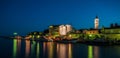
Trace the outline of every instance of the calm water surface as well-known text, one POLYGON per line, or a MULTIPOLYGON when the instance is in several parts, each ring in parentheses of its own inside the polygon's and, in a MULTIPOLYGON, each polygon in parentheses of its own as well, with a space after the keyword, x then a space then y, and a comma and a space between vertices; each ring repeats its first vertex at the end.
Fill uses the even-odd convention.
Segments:
POLYGON ((18 40, 14 39, 15 40, 4 39, 0 38, 0 58, 120 58, 120 46, 96 46, 86 45, 78 43, 74 44, 65 44, 61 43, 49 42, 38 42, 26 40, 27 41, 22 40, 18 40))

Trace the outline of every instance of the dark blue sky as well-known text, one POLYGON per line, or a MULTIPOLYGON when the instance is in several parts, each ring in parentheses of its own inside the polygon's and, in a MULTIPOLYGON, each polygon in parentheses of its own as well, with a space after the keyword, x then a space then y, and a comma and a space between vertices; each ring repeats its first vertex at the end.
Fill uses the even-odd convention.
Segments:
POLYGON ((0 0, 0 34, 9 35, 13 33, 14 32, 18 32, 20 34, 26 34, 27 32, 34 31, 43 31, 43 30, 48 28, 49 25, 56 24, 70 24, 77 29, 86 28, 93 28, 94 26, 94 20, 97 14, 100 20, 100 28, 103 25, 107 27, 112 23, 116 23, 116 22, 120 24, 120 0, 0 0))

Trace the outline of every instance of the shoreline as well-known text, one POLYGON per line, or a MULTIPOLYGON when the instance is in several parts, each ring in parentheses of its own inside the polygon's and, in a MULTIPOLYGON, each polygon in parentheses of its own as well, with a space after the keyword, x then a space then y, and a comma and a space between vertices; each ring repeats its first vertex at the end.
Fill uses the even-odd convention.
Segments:
MULTIPOLYGON (((89 45, 102 46, 113 46, 118 45, 119 46, 120 45, 120 41, 102 41, 88 40, 76 40, 78 39, 72 40, 52 40, 54 41, 46 39, 42 39, 42 38, 38 40, 27 39, 21 38, 17 38, 17 39, 18 40, 27 40, 39 42, 53 42, 67 44, 71 43, 72 44, 77 43, 89 45)), ((0 38, 7 39, 12 39, 12 40, 16 38, 4 37, 0 37, 0 38)))

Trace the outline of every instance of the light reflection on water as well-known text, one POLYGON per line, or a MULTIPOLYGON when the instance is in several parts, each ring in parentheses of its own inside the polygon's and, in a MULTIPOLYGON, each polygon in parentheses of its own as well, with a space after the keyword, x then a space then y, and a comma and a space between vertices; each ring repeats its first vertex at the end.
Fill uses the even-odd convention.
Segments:
POLYGON ((88 46, 88 58, 99 58, 99 47, 97 46, 88 46))
POLYGON ((29 58, 30 52, 30 42, 31 41, 27 40, 25 42, 26 45, 25 50, 25 55, 26 53, 25 58, 29 58))
POLYGON ((17 50, 17 40, 13 40, 13 58, 16 58, 17 50))
POLYGON ((40 47, 39 49, 39 43, 37 43, 37 49, 36 49, 37 51, 36 55, 37 53, 36 57, 37 56, 36 58, 39 58, 40 50, 39 51, 40 47))
POLYGON ((34 41, 33 40, 30 48, 31 48, 31 55, 35 54, 35 50, 37 49, 35 49, 36 45, 36 42, 34 41))
MULTIPOLYGON (((25 46, 24 44, 25 48, 25 53, 24 51, 25 54, 25 58, 31 58, 29 57, 35 54, 36 54, 36 58, 40 58, 40 52, 44 54, 43 55, 42 54, 43 58, 54 58, 54 55, 56 52, 56 56, 55 57, 60 58, 72 58, 72 45, 70 44, 62 44, 50 42, 43 42, 43 50, 42 48, 43 52, 40 51, 40 43, 38 42, 32 41, 32 44, 31 41, 27 40, 23 42, 25 42, 25 46)), ((14 39, 13 42, 13 58, 16 58, 20 56, 20 55, 17 54, 21 54, 23 51, 21 53, 21 40, 18 40, 14 39)))
POLYGON ((93 47, 92 46, 88 46, 88 58, 93 58, 93 47))
POLYGON ((72 58, 72 57, 71 44, 57 44, 57 58, 72 58))
POLYGON ((17 56, 17 54, 19 54, 21 50, 21 40, 13 40, 13 58, 16 58, 17 56))
POLYGON ((99 58, 99 47, 98 46, 94 46, 94 58, 99 58))
POLYGON ((49 56, 46 58, 53 58, 53 42, 44 42, 43 44, 44 48, 43 46, 44 58, 47 54, 49 56), (46 52, 47 52, 47 53, 46 54, 46 52))
POLYGON ((119 58, 120 56, 119 57, 120 52, 119 48, 120 48, 119 46, 115 47, 107 46, 109 47, 105 46, 107 47, 103 46, 92 46, 88 45, 74 44, 69 44, 71 43, 67 44, 52 42, 40 42, 25 40, 26 41, 18 40, 14 39, 13 42, 13 49, 12 47, 13 51, 12 50, 13 55, 12 58, 84 58, 88 57, 86 58, 103 58, 110 57, 108 58, 112 57, 111 58, 115 56, 117 58, 119 58), (83 57, 85 55, 86 57, 83 57), (109 55, 111 56, 108 56, 109 55))

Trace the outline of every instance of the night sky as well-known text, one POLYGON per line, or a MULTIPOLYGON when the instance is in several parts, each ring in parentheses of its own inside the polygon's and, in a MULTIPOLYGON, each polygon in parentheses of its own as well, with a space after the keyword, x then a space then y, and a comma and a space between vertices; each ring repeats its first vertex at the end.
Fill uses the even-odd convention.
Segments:
POLYGON ((99 16, 100 22, 100 26, 99 28, 103 27, 101 26, 103 25, 107 27, 112 23, 116 23, 120 24, 120 0, 0 0, 0 35, 10 35, 14 33, 12 32, 18 32, 18 34, 23 35, 27 34, 28 32, 35 31, 43 31, 43 30, 48 28, 49 25, 64 24, 71 24, 74 28, 78 29, 89 28, 94 28, 94 20, 97 14, 98 18, 99 16))

